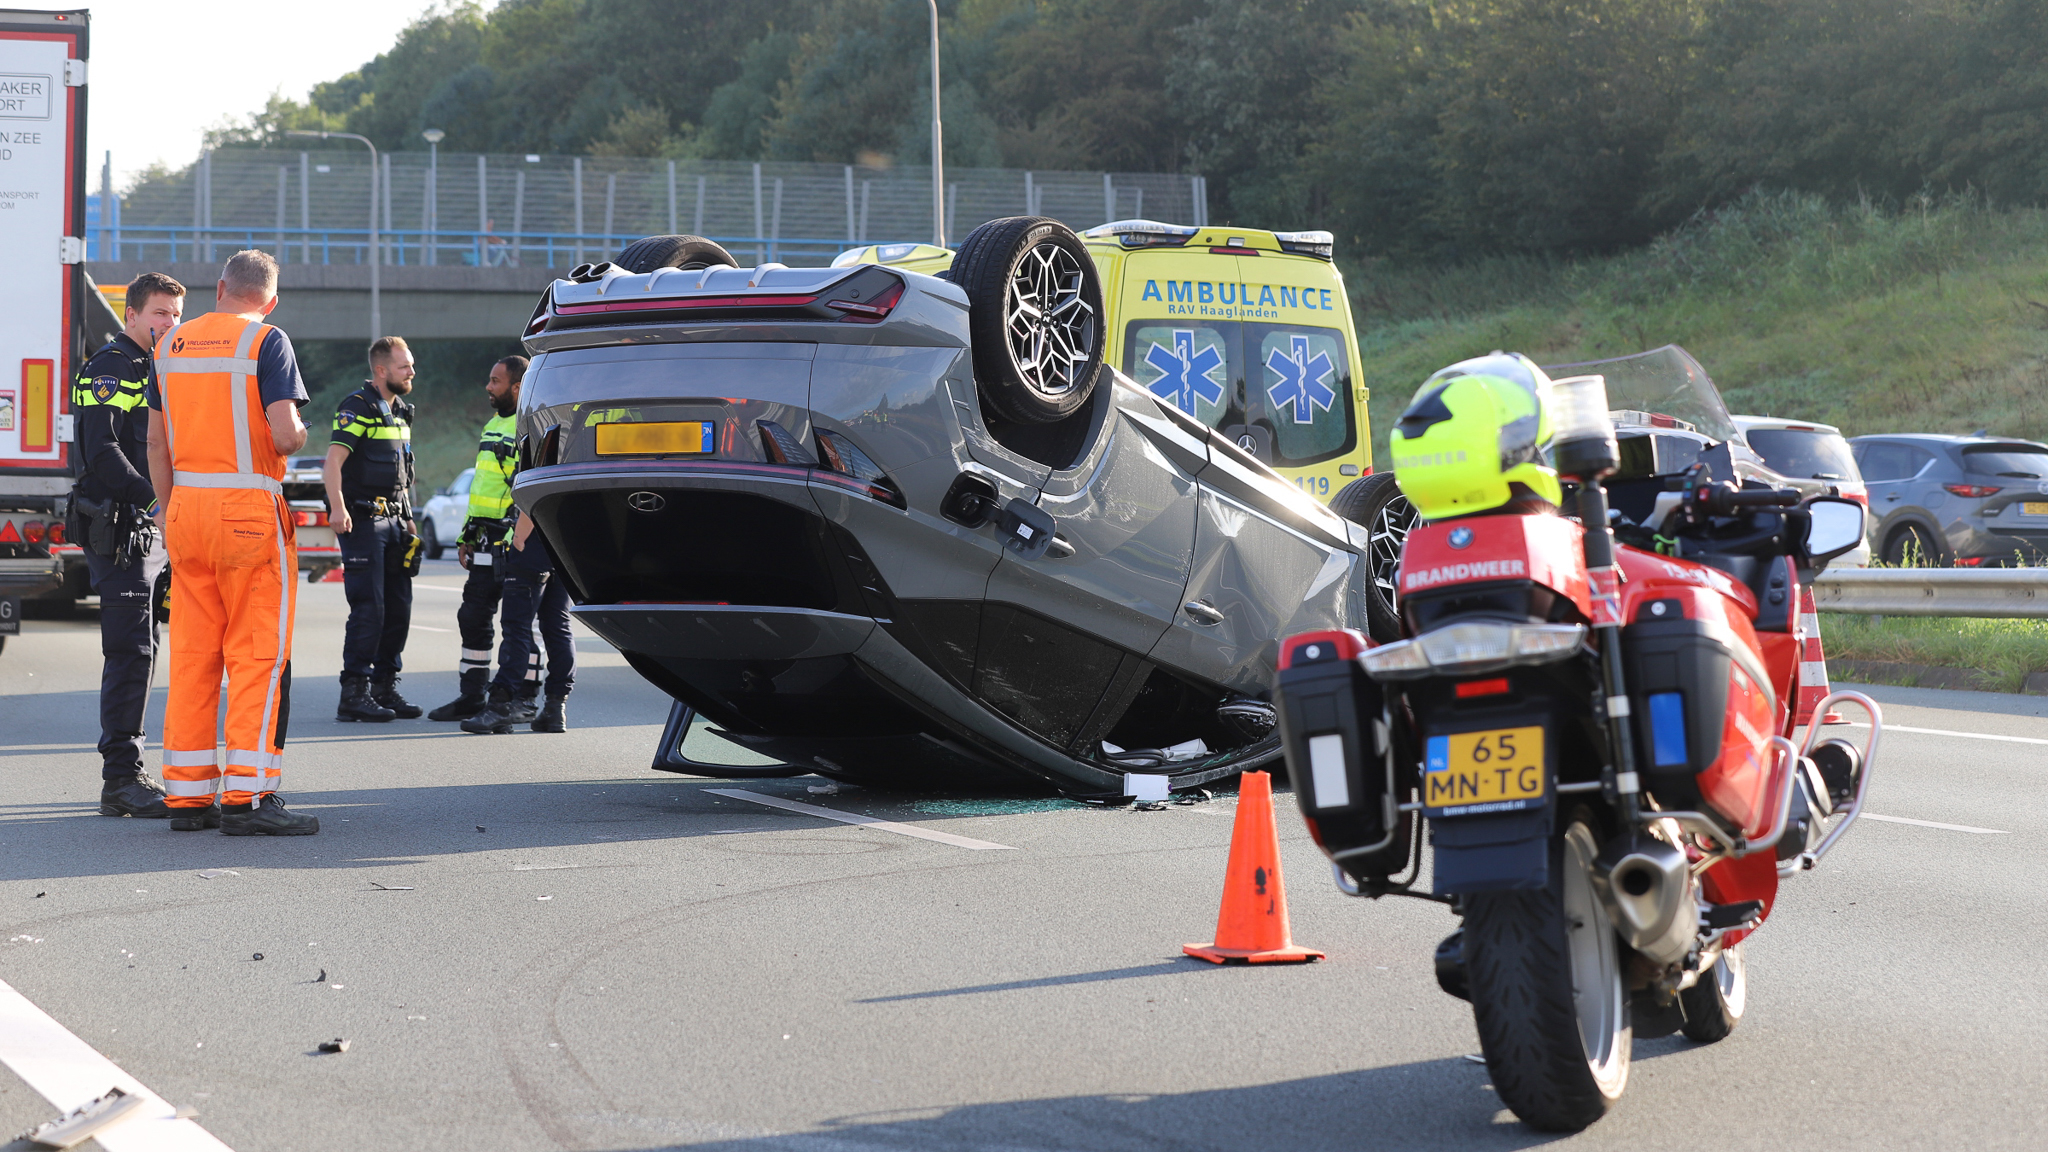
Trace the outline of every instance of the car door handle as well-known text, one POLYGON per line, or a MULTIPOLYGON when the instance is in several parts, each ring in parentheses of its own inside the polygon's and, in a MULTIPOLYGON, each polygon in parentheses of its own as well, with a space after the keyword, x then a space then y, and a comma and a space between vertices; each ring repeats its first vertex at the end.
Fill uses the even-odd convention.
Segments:
POLYGON ((1055 534, 1048 546, 1046 554, 1048 558, 1057 559, 1069 557, 1073 555, 1075 551, 1073 545, 1062 536, 1055 534))
POLYGON ((1896 492, 1891 494, 1887 494, 1885 498, 1888 502, 1895 502, 1901 498, 1896 492))
POLYGON ((1196 600, 1187 602, 1183 606, 1183 612, 1198 625, 1213 626, 1221 624, 1226 619, 1225 614, 1204 601, 1196 600))

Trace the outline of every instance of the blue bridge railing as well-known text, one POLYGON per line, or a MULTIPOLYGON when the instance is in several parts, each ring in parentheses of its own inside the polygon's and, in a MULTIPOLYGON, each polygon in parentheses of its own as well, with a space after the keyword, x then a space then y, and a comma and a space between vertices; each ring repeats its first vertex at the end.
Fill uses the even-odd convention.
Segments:
MULTIPOLYGON (((238 250, 254 247, 267 251, 286 264, 368 264, 371 260, 368 230, 247 228, 135 227, 117 223, 104 229, 90 222, 87 231, 87 260, 146 262, 217 261, 238 250)), ((401 231, 377 235, 385 266, 539 267, 565 270, 577 264, 610 259, 640 234, 498 233, 401 231)), ((836 238, 712 236, 742 264, 779 262, 795 266, 821 266, 857 243, 836 238)))

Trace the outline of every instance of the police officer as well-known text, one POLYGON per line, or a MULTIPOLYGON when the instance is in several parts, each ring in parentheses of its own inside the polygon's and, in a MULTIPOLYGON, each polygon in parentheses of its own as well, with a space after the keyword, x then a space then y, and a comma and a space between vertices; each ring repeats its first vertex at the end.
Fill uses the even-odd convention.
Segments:
POLYGON ((534 521, 522 510, 504 561, 502 639, 497 676, 491 686, 491 706, 460 725, 465 731, 478 734, 506 734, 518 723, 528 723, 533 732, 558 733, 566 731, 566 698, 575 680, 575 650, 569 615, 569 597, 565 583, 556 577, 543 541, 533 536, 534 521), (543 687, 539 680, 539 652, 533 635, 537 623, 547 655, 546 702, 536 709, 536 696, 543 687))
POLYGON ((491 701, 487 697, 494 633, 493 621, 499 610, 504 574, 503 556, 514 526, 510 484, 515 464, 516 413, 520 388, 529 360, 516 355, 499 360, 492 368, 484 388, 496 414, 483 428, 468 495, 467 517, 458 542, 458 559, 468 571, 458 615, 460 638, 460 686, 457 698, 427 714, 434 721, 464 721, 482 712, 491 701))
POLYGON ((409 498, 415 472, 410 437, 414 409, 402 399, 411 391, 415 368, 412 354, 402 337, 380 337, 369 347, 370 379, 338 404, 323 472, 330 512, 342 553, 345 592, 350 608, 345 634, 337 721, 382 721, 419 718, 422 710, 399 695, 397 684, 410 622, 413 575, 417 568, 419 543, 409 498))
POLYGON ((145 396, 156 339, 180 322, 186 288, 166 274, 146 272, 128 285, 123 330, 84 363, 70 398, 74 416, 72 540, 83 548, 93 591, 99 596, 103 666, 98 750, 103 758, 102 816, 170 817, 162 787, 144 769, 141 750, 145 711, 158 637, 150 609, 150 590, 166 559, 153 525, 157 502, 147 472, 148 411, 145 396))

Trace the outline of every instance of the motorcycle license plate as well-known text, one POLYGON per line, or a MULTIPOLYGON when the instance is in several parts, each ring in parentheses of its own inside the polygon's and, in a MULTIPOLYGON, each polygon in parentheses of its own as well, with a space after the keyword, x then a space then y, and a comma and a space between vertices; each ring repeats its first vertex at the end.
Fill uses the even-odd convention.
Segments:
POLYGON ((1513 811, 1542 805, 1546 794, 1545 728, 1540 725, 1433 735, 1427 738, 1422 782, 1425 815, 1436 817, 1513 811))

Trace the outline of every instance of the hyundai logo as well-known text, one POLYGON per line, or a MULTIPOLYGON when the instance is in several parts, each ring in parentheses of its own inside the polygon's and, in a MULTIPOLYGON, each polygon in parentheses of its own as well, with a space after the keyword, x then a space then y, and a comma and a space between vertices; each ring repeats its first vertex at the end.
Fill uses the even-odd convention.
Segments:
POLYGON ((666 502, 664 497, 658 493, 650 491, 638 491, 628 496, 627 505, 634 511, 644 513, 657 513, 664 509, 666 502))
POLYGON ((1448 536, 1448 544, 1454 549, 1463 549, 1467 547, 1473 542, 1474 534, 1469 527, 1460 526, 1452 530, 1448 536))

